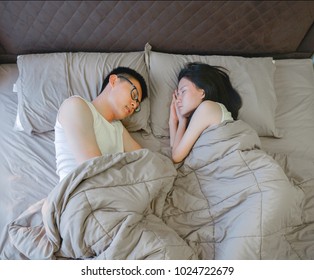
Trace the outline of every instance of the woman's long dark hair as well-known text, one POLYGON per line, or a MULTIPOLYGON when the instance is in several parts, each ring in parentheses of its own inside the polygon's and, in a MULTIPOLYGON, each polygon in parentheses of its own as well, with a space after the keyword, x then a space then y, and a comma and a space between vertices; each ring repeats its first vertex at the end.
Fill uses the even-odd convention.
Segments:
POLYGON ((197 88, 204 90, 205 94, 204 100, 209 100, 220 103, 224 104, 227 109, 231 114, 235 121, 238 117, 238 112, 242 105, 242 100, 239 94, 233 87, 231 83, 228 74, 224 71, 228 71, 222 67, 212 66, 208 64, 196 62, 192 62, 187 64, 180 72, 178 78, 179 82, 183 77, 189 80, 195 84, 197 88))

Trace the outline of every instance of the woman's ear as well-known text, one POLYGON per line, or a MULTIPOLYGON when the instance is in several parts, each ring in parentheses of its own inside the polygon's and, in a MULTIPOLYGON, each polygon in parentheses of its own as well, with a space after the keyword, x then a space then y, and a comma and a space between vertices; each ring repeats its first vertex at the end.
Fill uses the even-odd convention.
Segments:
POLYGON ((206 99, 205 98, 205 92, 202 88, 201 90, 202 91, 201 96, 202 100, 206 99))

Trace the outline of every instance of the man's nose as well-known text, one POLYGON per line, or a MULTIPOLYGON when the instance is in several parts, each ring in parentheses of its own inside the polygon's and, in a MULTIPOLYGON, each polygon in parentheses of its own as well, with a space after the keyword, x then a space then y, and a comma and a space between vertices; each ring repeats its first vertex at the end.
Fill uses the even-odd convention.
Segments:
POLYGON ((137 102, 134 100, 131 101, 131 105, 135 110, 137 107, 137 102))

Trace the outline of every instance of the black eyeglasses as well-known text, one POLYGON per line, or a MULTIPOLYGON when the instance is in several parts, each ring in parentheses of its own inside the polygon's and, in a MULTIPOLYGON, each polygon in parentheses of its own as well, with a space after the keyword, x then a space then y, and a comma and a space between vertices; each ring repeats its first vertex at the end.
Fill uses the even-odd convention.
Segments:
POLYGON ((138 98, 139 98, 138 90, 137 89, 135 85, 126 77, 122 75, 117 75, 118 77, 123 79, 129 82, 132 86, 131 92, 130 93, 132 100, 137 101, 135 102, 139 105, 135 108, 135 110, 133 111, 138 112, 141 110, 140 102, 138 98))

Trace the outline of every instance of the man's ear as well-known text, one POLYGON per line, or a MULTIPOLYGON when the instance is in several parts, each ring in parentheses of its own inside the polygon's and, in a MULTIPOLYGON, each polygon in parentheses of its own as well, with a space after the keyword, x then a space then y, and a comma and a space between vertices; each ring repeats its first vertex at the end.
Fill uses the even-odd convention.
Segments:
POLYGON ((118 76, 114 74, 113 74, 109 76, 109 83, 111 87, 114 87, 116 82, 118 78, 118 76))

